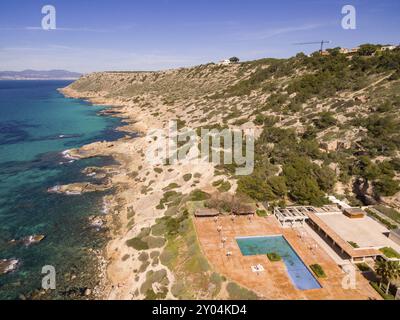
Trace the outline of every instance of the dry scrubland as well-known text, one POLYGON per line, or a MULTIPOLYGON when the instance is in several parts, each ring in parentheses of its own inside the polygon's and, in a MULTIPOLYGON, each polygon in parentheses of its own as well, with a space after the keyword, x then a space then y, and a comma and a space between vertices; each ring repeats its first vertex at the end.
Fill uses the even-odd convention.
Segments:
POLYGON ((191 68, 157 72, 109 72, 88 74, 63 90, 66 95, 112 106, 106 113, 123 117, 127 123, 119 130, 142 133, 138 138, 127 137, 112 143, 95 143, 70 152, 71 156, 86 157, 111 154, 120 164, 106 169, 107 187, 113 186, 113 194, 105 198, 112 239, 105 251, 108 259, 106 297, 127 299, 154 298, 235 298, 257 298, 255 294, 216 273, 204 257, 198 244, 191 216, 194 207, 212 195, 224 199, 222 209, 229 210, 229 197, 237 192, 241 197, 261 201, 322 205, 325 201, 324 193, 333 193, 355 204, 387 203, 394 207, 399 207, 400 136, 398 111, 400 104, 400 54, 399 50, 371 55, 378 48, 363 45, 358 54, 351 57, 340 54, 333 50, 328 57, 299 55, 287 60, 267 59, 227 66, 209 64, 191 68), (255 172, 249 177, 234 177, 234 165, 214 167, 210 162, 194 165, 169 164, 154 167, 145 161, 145 153, 150 142, 143 135, 152 128, 165 128, 170 120, 178 120, 179 127, 204 128, 240 128, 255 127, 257 135, 255 172))

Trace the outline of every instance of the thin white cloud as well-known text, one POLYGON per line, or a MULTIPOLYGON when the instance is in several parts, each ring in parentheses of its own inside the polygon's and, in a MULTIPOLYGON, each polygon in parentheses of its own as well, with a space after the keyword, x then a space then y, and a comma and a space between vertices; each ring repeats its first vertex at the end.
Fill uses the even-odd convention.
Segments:
POLYGON ((266 39, 285 34, 288 34, 296 32, 312 30, 320 28, 328 25, 326 24, 304 24, 306 25, 292 26, 288 27, 270 28, 264 30, 252 32, 239 33, 238 36, 239 40, 262 40, 266 39))

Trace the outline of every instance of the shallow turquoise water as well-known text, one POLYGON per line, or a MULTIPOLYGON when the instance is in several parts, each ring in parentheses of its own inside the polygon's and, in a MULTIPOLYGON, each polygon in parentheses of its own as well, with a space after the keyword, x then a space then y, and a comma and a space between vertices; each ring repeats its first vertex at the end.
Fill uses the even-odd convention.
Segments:
POLYGON ((269 253, 276 253, 280 255, 285 264, 290 278, 297 289, 302 290, 319 289, 321 286, 294 250, 283 236, 268 236, 266 237, 254 237, 238 238, 236 239, 241 251, 244 256, 259 255, 265 255, 269 253))
POLYGON ((123 135, 113 129, 121 123, 120 119, 98 116, 97 112, 104 108, 92 106, 82 100, 68 99, 57 92, 57 88, 66 87, 70 82, 64 81, 0 81, 0 259, 16 258, 22 262, 16 272, 0 276, 0 299, 13 299, 41 287, 41 268, 45 265, 52 265, 56 268, 58 288, 53 294, 55 298, 63 298, 63 290, 71 289, 77 283, 65 283, 64 275, 73 271, 78 277, 85 278, 86 266, 92 261, 86 251, 90 248, 99 248, 105 240, 93 230, 88 228, 87 216, 100 214, 102 193, 71 197, 47 193, 47 188, 62 184, 89 179, 81 174, 83 167, 108 164, 112 160, 105 158, 89 159, 70 163, 61 155, 62 151, 95 141, 104 140, 115 140, 123 135), (34 234, 43 234, 47 237, 39 244, 27 247, 22 245, 11 245, 8 241, 28 236, 34 234))

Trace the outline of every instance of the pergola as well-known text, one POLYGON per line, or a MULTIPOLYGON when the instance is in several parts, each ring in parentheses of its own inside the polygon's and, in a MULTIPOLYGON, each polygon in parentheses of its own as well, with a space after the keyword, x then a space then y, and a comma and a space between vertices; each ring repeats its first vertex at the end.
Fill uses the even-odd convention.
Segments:
POLYGON ((274 211, 274 215, 284 228, 291 227, 296 227, 303 226, 305 223, 309 218, 307 214, 309 212, 315 212, 315 209, 312 207, 289 207, 287 208, 275 208, 274 211))

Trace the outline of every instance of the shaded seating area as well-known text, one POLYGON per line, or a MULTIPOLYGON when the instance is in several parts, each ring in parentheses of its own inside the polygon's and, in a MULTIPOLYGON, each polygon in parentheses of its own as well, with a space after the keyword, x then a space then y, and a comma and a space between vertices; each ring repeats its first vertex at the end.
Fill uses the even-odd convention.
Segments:
POLYGON ((255 215, 256 211, 256 206, 252 204, 241 204, 237 206, 234 206, 232 209, 232 214, 238 216, 251 216, 255 215))
POLYGON ((212 217, 218 217, 219 215, 219 211, 215 209, 207 208, 200 208, 195 211, 195 217, 201 218, 212 217))
POLYGON ((303 226, 306 221, 308 217, 307 213, 312 212, 312 213, 316 212, 315 208, 311 207, 290 207, 286 208, 274 208, 274 214, 277 219, 284 228, 291 227, 303 226))

